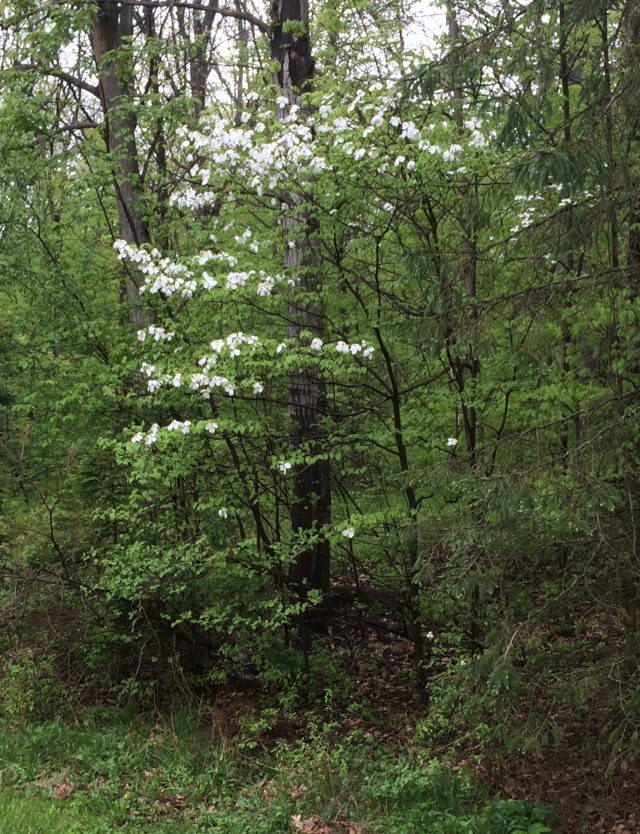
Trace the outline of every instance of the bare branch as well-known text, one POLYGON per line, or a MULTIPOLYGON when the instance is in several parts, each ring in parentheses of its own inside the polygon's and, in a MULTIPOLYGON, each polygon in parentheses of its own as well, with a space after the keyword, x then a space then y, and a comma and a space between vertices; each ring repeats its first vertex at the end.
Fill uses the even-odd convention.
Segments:
MULTIPOLYGON (((269 33, 270 29, 269 25, 256 16, 246 11, 236 9, 207 5, 203 3, 191 2, 187 0, 161 0, 159 3, 154 0, 117 0, 122 5, 127 5, 154 8, 176 8, 189 9, 206 12, 232 18, 243 20, 254 26, 264 33, 269 33)), ((59 0, 60 6, 72 0, 59 0)))
POLYGON ((93 85, 83 80, 78 78, 63 70, 56 68, 46 68, 35 65, 25 64, 16 64, 13 69, 29 71, 35 71, 42 74, 58 78, 66 82, 72 86, 85 91, 94 96, 99 98, 99 89, 97 85, 93 85))
POLYGON ((32 144, 33 148, 51 138, 52 136, 66 132, 82 131, 85 130, 100 127, 100 123, 91 120, 87 120, 82 122, 76 122, 64 125, 36 138, 32 144))

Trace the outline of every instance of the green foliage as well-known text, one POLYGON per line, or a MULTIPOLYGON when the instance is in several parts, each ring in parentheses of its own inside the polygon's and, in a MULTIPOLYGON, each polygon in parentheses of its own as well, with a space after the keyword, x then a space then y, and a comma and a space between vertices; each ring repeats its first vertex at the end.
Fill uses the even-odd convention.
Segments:
POLYGON ((491 808, 493 813, 507 834, 551 834, 552 830, 547 823, 549 819, 549 809, 543 806, 520 802, 496 801, 491 808))
MULTIPOLYGON (((228 18, 208 32, 205 19, 174 8, 122 18, 99 72, 120 90, 111 105, 94 94, 96 63, 89 31, 105 21, 91 3, 75 7, 16 0, 3 8, 2 97, 0 104, 0 342, 0 532, 2 653, 0 711, 7 719, 46 718, 65 692, 60 667, 73 685, 99 685, 122 700, 154 698, 166 683, 211 691, 234 680, 275 689, 285 710, 339 688, 342 674, 317 635, 342 620, 297 568, 312 564, 320 544, 329 546, 336 596, 356 597, 360 614, 414 642, 414 680, 433 707, 417 735, 427 743, 452 728, 476 727, 480 746, 500 738, 510 749, 539 751, 564 735, 548 715, 518 709, 547 685, 557 703, 587 710, 594 701, 615 704, 606 724, 611 767, 624 767, 638 754, 637 545, 640 360, 638 262, 637 34, 617 4, 449 5, 449 35, 429 51, 406 46, 407 4, 321 3, 308 29, 317 40, 314 84, 294 108, 272 88, 267 39, 228 18), (321 391, 302 432, 297 398, 321 391), (322 488, 331 493, 331 519, 314 517, 322 488), (112 248, 121 239, 139 238, 139 247, 112 248), (327 476, 321 487, 310 475, 321 464, 327 476), (120 125, 106 147, 104 125, 120 125)), ((421 796, 394 825, 458 830, 472 799, 447 810, 410 766, 401 766, 392 792, 395 809, 403 804, 402 778, 421 796)), ((259 710, 243 731, 247 750, 276 718, 259 710)), ((543 823, 506 817, 503 825, 518 832, 543 823)), ((282 22, 296 42, 308 28, 299 21, 282 22)), ((349 768, 329 755, 329 773, 349 768)))
POLYGON ((397 760, 370 740, 334 740, 336 725, 320 724, 311 728, 308 740, 251 758, 213 735, 215 728, 197 723, 193 713, 180 713, 170 726, 140 720, 114 723, 109 712, 95 713, 73 728, 59 722, 42 725, 33 724, 18 732, 4 724, 0 733, 0 754, 4 763, 2 788, 3 806, 0 831, 10 831, 10 819, 25 819, 25 832, 85 830, 94 834, 109 830, 179 832, 194 830, 214 830, 232 834, 250 829, 266 834, 290 831, 291 818, 349 819, 366 831, 437 831, 439 825, 452 834, 469 830, 483 832, 545 834, 546 809, 531 804, 490 800, 468 776, 434 766, 425 767, 407 757, 397 760))
POLYGON ((45 650, 39 650, 33 647, 28 647, 21 650, 4 653, 0 667, 3 683, 0 695, 0 715, 5 719, 21 722, 42 720, 63 712, 68 693, 66 687, 55 676, 56 657, 45 650))

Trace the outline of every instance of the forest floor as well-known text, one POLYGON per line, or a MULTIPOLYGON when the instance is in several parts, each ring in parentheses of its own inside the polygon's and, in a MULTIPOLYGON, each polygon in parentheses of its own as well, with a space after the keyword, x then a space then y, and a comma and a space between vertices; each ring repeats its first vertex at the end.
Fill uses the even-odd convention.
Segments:
MULTIPOLYGON (((415 692, 411 643, 385 629, 386 617, 371 626, 362 621, 358 630, 350 614, 326 640, 330 657, 336 662, 348 692, 347 701, 361 705, 357 713, 348 715, 338 706, 332 719, 338 727, 358 728, 365 736, 372 734, 397 755, 410 748, 426 759, 441 761, 454 771, 471 773, 491 796, 553 807, 557 817, 553 826, 562 834, 640 834, 640 758, 637 754, 637 724, 622 709, 616 692, 615 675, 611 674, 604 633, 597 619, 577 636, 560 627, 548 637, 545 653, 553 659, 544 672, 524 677, 515 695, 505 691, 499 697, 483 701, 482 692, 470 706, 463 703, 471 688, 467 685, 459 698, 456 694, 456 675, 459 670, 459 645, 452 635, 435 633, 431 677, 435 697, 429 705, 421 703, 415 692), (594 669, 600 664, 614 680, 614 686, 581 690, 581 680, 587 667, 594 669)), ((291 739, 305 735, 303 710, 295 722, 278 724, 270 731, 291 739)))
MULTIPOLYGON (((564 834, 640 834, 640 767, 623 746, 617 752, 610 739, 620 720, 616 708, 593 697, 564 702, 543 682, 529 682, 497 708, 495 698, 468 704, 455 684, 459 657, 443 635, 434 635, 431 706, 416 697, 410 644, 379 622, 375 625, 347 622, 317 640, 312 660, 316 683, 307 690, 273 681, 270 685, 249 672, 212 690, 196 692, 187 678, 168 675, 152 709, 124 705, 121 697, 92 698, 69 704, 60 720, 36 720, 25 715, 0 724, 0 834, 147 832, 174 834, 210 830, 223 834, 281 834, 298 831, 314 834, 539 834, 549 830, 564 834)), ((570 638, 560 637, 568 659, 580 654, 570 638)), ((583 661, 590 642, 582 636, 580 646, 583 661)))
MULTIPOLYGON (((504 712, 490 707, 480 722, 476 716, 472 725, 464 713, 458 720, 440 709, 435 714, 416 697, 413 676, 412 651, 408 642, 390 633, 381 633, 378 629, 363 627, 356 639, 353 628, 337 629, 330 641, 331 656, 337 660, 349 690, 348 700, 361 708, 351 713, 338 705, 329 713, 339 735, 357 730, 365 737, 375 738, 397 756, 409 748, 428 759, 441 761, 454 772, 462 771, 472 774, 491 796, 551 806, 557 816, 553 826, 561 834, 640 834, 640 759, 634 757, 634 742, 615 746, 613 738, 625 720, 616 703, 598 701, 601 692, 564 703, 541 682, 529 691, 520 692, 504 712)), ((601 641, 597 630, 574 640, 565 636, 556 638, 566 660, 564 674, 570 682, 587 658, 597 654, 601 641)), ((264 734, 260 743, 272 743, 277 739, 290 742, 306 736, 316 713, 312 707, 308 713, 303 709, 288 718, 281 716, 264 734)), ((435 687, 448 678, 452 660, 443 641, 439 659, 436 651, 433 673, 435 687)), ((223 694, 216 703, 231 733, 235 731, 231 717, 237 709, 237 694, 226 702, 223 694)), ((244 709, 255 709, 254 694, 248 693, 244 709)), ((454 696, 443 700, 455 711, 458 702, 454 696)))

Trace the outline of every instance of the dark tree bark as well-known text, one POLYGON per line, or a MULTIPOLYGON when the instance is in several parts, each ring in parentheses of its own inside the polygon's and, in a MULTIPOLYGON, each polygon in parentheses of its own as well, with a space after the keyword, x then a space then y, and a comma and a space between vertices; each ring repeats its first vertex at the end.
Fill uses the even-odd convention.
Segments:
MULTIPOLYGON (((296 464, 293 470, 292 525, 301 542, 315 530, 319 533, 316 542, 302 547, 289 577, 302 590, 310 588, 328 592, 330 583, 330 546, 321 531, 331 520, 330 464, 322 456, 324 443, 322 421, 327 412, 326 389, 317 366, 292 371, 289 382, 289 408, 291 420, 291 438, 294 449, 301 450, 308 462, 296 464)), ((291 105, 300 103, 300 95, 310 88, 314 67, 308 30, 308 6, 306 0, 275 0, 272 6, 271 56, 277 63, 276 80, 288 104, 278 109, 278 117, 282 119, 288 115, 291 105), (291 20, 292 26, 284 25, 291 20)), ((287 305, 289 338, 298 339, 302 331, 309 331, 319 337, 323 333, 322 312, 311 299, 320 288, 320 281, 314 268, 316 260, 312 238, 313 225, 308 213, 302 208, 285 222, 291 239, 295 241, 295 248, 286 248, 285 263, 298 277, 287 305)), ((290 197, 292 205, 300 205, 299 197, 294 194, 290 197)))
POLYGON ((314 64, 308 32, 308 4, 306 0, 274 0, 272 7, 271 58, 278 62, 277 81, 283 93, 289 100, 290 104, 299 103, 299 95, 309 89, 314 70, 314 64), (302 24, 299 30, 285 32, 285 23, 302 24))
MULTIPOLYGON (((122 48, 126 38, 133 34, 133 7, 108 0, 98 0, 98 11, 89 36, 98 72, 98 90, 105 118, 105 139, 111 162, 117 205, 120 237, 129 244, 139 246, 150 242, 149 230, 142 210, 139 188, 140 174, 138 154, 135 137, 136 117, 133 108, 127 106, 128 88, 118 75, 119 52, 122 48)), ((139 288, 131 275, 126 284, 126 297, 130 306, 132 323, 139 327, 144 321, 144 314, 140 301, 139 288)))
MULTIPOLYGON (((636 175, 632 175, 630 185, 630 200, 628 226, 628 247, 627 258, 630 284, 632 295, 636 297, 640 292, 640 178, 636 175)), ((636 0, 630 0, 625 11, 627 19, 627 40, 626 59, 630 73, 636 73, 640 62, 640 2, 636 0)), ((638 141, 638 119, 637 110, 634 106, 629 108, 628 119, 628 132, 630 144, 638 141)))

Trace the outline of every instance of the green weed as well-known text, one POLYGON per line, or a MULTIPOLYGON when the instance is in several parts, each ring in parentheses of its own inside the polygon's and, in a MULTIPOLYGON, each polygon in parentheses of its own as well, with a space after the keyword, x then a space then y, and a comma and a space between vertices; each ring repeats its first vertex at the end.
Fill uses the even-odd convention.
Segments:
POLYGON ((424 763, 408 754, 399 757, 358 732, 347 736, 337 723, 310 722, 306 737, 292 745, 281 744, 272 750, 231 743, 213 743, 211 730, 199 724, 195 713, 186 710, 170 722, 100 712, 73 726, 58 721, 18 728, 8 723, 0 724, 0 834, 32 834, 82 831, 86 834, 113 832, 153 832, 157 834, 184 834, 211 830, 221 834, 290 834, 292 817, 352 823, 363 834, 542 834, 548 833, 546 808, 490 799, 468 775, 424 763))

